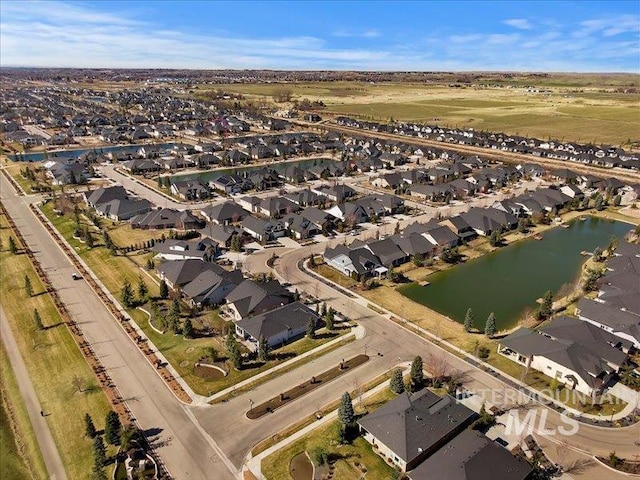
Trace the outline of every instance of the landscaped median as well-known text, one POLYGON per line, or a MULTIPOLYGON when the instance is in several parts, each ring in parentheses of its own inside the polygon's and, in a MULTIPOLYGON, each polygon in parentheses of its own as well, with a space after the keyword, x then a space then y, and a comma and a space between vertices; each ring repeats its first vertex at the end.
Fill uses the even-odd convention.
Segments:
POLYGON ((358 355, 345 361, 341 361, 339 365, 335 367, 310 378, 310 379, 263 403, 255 406, 251 405, 250 409, 246 414, 248 418, 252 420, 257 419, 280 408, 327 383, 355 368, 369 360, 369 357, 365 355, 358 355))

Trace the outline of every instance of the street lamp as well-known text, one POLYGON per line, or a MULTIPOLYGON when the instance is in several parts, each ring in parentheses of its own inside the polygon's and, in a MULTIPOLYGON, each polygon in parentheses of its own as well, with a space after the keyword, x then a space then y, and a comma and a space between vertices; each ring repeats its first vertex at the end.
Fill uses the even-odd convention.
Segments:
POLYGON ((366 357, 367 353, 367 349, 369 345, 365 343, 364 348, 364 354, 366 357))
POLYGON ((251 399, 248 400, 250 404, 250 409, 249 413, 252 414, 252 410, 254 403, 255 402, 251 399))

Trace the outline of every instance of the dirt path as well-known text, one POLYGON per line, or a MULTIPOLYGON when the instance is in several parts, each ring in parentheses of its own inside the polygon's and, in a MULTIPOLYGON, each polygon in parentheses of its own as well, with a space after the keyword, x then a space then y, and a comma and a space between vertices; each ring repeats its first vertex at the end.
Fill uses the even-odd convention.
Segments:
POLYGON ((58 451, 45 418, 41 415, 42 409, 32 383, 5 314, 0 305, 0 330, 10 363, 13 370, 38 443, 51 480, 66 480, 67 476, 58 451))

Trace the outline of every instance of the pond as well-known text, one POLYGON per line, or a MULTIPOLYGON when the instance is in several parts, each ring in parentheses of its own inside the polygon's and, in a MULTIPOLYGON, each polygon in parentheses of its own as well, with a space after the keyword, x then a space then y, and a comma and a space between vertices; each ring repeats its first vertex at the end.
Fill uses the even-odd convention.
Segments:
MULTIPOLYGON (((166 143, 154 144, 151 143, 147 144, 123 145, 105 146, 64 150, 50 151, 46 153, 46 157, 49 159, 62 158, 60 159, 74 158, 78 158, 86 153, 94 151, 98 154, 104 154, 111 153, 115 154, 122 153, 134 153, 142 147, 151 146, 159 148, 163 150, 170 149, 177 145, 180 146, 180 143, 166 143)), ((34 152, 15 155, 9 155, 10 159, 16 161, 24 161, 33 162, 46 160, 44 152, 34 152)))
POLYGON ((468 307, 473 309, 476 327, 482 330, 489 314, 494 311, 498 330, 514 327, 526 310, 536 308, 536 302, 548 289, 555 293, 563 286, 575 282, 586 259, 582 251, 592 252, 596 247, 606 248, 612 236, 623 237, 632 227, 626 223, 590 217, 583 221, 577 219, 571 222, 568 228, 557 227, 544 232, 542 240, 528 239, 520 241, 481 257, 429 276, 430 285, 424 286, 414 283, 397 289, 403 295, 459 322, 463 322, 468 307))

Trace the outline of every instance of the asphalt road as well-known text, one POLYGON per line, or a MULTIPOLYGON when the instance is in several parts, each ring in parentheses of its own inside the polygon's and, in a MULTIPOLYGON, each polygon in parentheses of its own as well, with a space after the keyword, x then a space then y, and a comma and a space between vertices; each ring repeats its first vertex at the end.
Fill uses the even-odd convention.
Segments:
POLYGON ((32 250, 50 277, 53 285, 58 291, 63 301, 91 344, 142 428, 148 435, 168 469, 176 479, 232 479, 236 473, 229 470, 214 442, 193 421, 187 410, 174 396, 86 282, 72 280, 71 275, 75 269, 56 243, 28 208, 28 204, 33 198, 16 196, 4 176, 0 174, 0 189, 2 200, 32 250))
POLYGON ((41 416, 42 408, 39 402, 34 388, 7 318, 4 311, 0 305, 0 333, 13 371, 22 397, 48 472, 51 480, 66 480, 67 476, 62 462, 45 417, 41 416))

